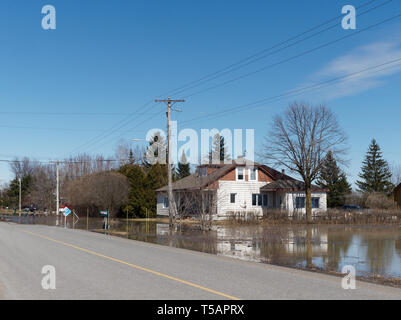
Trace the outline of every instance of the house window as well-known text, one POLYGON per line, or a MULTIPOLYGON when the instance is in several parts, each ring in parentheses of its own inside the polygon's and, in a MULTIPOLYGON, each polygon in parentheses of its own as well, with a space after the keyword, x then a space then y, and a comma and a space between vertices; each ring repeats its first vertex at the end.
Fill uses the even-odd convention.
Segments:
POLYGON ((262 206, 262 198, 260 194, 252 194, 252 205, 255 206, 262 206))
POLYGON ((237 167, 237 180, 239 181, 243 181, 244 179, 244 169, 243 167, 239 167, 238 169, 237 167))
POLYGON ((249 180, 252 181, 257 181, 257 172, 258 172, 256 168, 251 168, 253 169, 249 169, 249 180))
POLYGON ((312 208, 314 208, 318 209, 320 206, 320 198, 318 197, 314 197, 316 198, 312 198, 312 208))
POLYGON ((166 196, 164 197, 163 198, 163 208, 168 208, 169 206, 169 200, 167 196, 166 196))
POLYGON ((263 201, 262 205, 265 207, 268 207, 268 194, 263 194, 263 201))
POLYGON ((231 204, 235 203, 236 198, 236 194, 235 193, 231 193, 230 196, 230 203, 233 203, 231 204))
POLYGON ((299 209, 305 208, 305 197, 296 197, 296 208, 299 209))

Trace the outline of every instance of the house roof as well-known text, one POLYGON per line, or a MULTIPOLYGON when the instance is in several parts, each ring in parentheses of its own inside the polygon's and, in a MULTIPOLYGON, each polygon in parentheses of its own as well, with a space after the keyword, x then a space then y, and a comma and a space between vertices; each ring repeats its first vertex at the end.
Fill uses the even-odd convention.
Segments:
MULTIPOLYGON (((282 173, 267 166, 242 158, 239 158, 228 164, 208 165, 202 165, 199 167, 212 167, 217 169, 210 173, 206 176, 198 176, 198 172, 177 181, 172 184, 173 190, 183 190, 197 190, 202 189, 206 187, 216 181, 235 168, 243 166, 250 167, 254 167, 258 168, 262 170, 274 180, 282 178, 291 180, 292 178, 282 173)), ((164 187, 157 189, 156 192, 163 192, 168 191, 168 186, 164 186, 164 187)))
MULTIPOLYGON (((266 185, 259 190, 263 191, 267 191, 265 192, 272 191, 304 191, 305 189, 305 183, 301 181, 294 179, 280 179, 266 185)), ((327 190, 318 186, 314 185, 312 185, 312 191, 327 191, 327 190)))
MULTIPOLYGON (((191 175, 172 183, 173 190, 194 190, 201 189, 214 182, 221 176, 228 172, 232 165, 224 165, 224 166, 214 171, 206 176, 198 176, 197 172, 191 175)), ((167 191, 169 186, 165 186, 156 190, 158 192, 167 191)))

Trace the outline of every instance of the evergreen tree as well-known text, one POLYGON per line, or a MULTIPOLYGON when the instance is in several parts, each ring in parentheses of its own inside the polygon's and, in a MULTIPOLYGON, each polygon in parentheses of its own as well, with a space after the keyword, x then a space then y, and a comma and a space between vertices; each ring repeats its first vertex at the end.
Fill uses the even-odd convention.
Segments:
POLYGON ((150 166, 146 172, 145 172, 144 168, 137 165, 126 165, 120 168, 120 173, 124 175, 128 178, 130 186, 128 204, 123 209, 124 217, 128 209, 129 216, 144 218, 147 210, 152 216, 156 216, 156 206, 157 198, 155 190, 166 185, 168 180, 167 173, 167 165, 162 165, 158 163, 150 166))
POLYGON ((356 183, 360 191, 369 193, 374 192, 381 192, 390 193, 393 188, 391 181, 391 173, 387 161, 383 159, 381 150, 375 139, 373 139, 370 145, 364 160, 361 173, 359 175, 360 179, 356 183))
POLYGON ((146 182, 146 174, 140 166, 136 165, 129 164, 121 167, 119 172, 127 177, 130 185, 128 204, 123 208, 124 216, 127 212, 132 217, 144 217, 144 213, 147 207, 146 194, 155 191, 150 191, 145 188, 146 182))
MULTIPOLYGON (((19 180, 20 179, 16 178, 15 179, 11 181, 9 187, 7 191, 7 195, 9 198, 12 205, 16 207, 19 203, 19 180)), ((21 197, 23 203, 25 198, 29 193, 33 185, 33 179, 31 175, 27 175, 21 178, 21 197)))
POLYGON ((167 144, 165 140, 161 135, 160 132, 156 132, 149 142, 149 145, 145 153, 144 162, 144 164, 146 168, 150 168, 153 164, 157 163, 162 164, 167 164, 168 155, 167 148, 167 144))
POLYGON ((318 181, 318 185, 329 190, 327 194, 327 204, 329 208, 338 207, 344 205, 346 195, 350 194, 352 190, 351 186, 348 182, 346 176, 344 172, 342 172, 333 156, 332 152, 328 152, 319 175, 318 181))
POLYGON ((129 164, 134 164, 135 160, 134 162, 134 157, 132 149, 130 149, 129 154, 129 164))
POLYGON ((212 163, 213 160, 218 160, 219 162, 223 162, 227 160, 230 160, 230 156, 231 155, 227 154, 226 145, 224 137, 219 134, 215 134, 213 138, 212 144, 212 149, 209 153, 209 163, 212 163))
POLYGON ((190 175, 190 166, 188 162, 185 154, 183 150, 183 152, 181 158, 178 164, 177 173, 177 179, 181 179, 185 177, 190 175))
POLYGON ((158 163, 152 165, 147 172, 145 183, 145 187, 147 191, 145 196, 146 206, 149 211, 154 215, 156 215, 156 209, 157 197, 155 191, 156 190, 167 185, 168 181, 168 169, 167 165, 162 165, 158 163))

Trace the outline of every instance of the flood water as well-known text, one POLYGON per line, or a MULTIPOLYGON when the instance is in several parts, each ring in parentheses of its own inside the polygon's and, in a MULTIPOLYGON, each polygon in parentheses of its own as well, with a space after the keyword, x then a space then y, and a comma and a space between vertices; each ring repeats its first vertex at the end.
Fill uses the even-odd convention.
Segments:
MULTIPOLYGON (((343 266, 348 265, 354 266, 358 276, 365 277, 379 275, 385 278, 401 278, 401 226, 349 226, 333 225, 311 226, 263 226, 247 225, 225 226, 214 226, 211 231, 203 232, 196 224, 184 224, 177 227, 175 231, 170 231, 168 225, 156 222, 113 220, 111 231, 126 238, 193 250, 249 261, 308 269, 320 269, 327 271, 341 272, 343 266)), ((102 229, 103 218, 87 218, 80 218, 74 227, 80 229, 97 230, 102 229)), ((21 223, 56 225, 55 217, 22 217, 21 223)), ((72 228, 72 219, 68 219, 66 227, 72 228)), ((60 220, 58 225, 63 226, 64 222, 60 220)))

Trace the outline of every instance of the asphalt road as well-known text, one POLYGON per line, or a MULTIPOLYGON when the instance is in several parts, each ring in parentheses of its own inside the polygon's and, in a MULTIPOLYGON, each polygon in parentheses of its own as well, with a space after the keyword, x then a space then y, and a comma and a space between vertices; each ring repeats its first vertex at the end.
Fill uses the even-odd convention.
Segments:
POLYGON ((341 278, 332 276, 287 268, 243 261, 186 250, 146 243, 79 230, 74 230, 38 225, 22 225, 0 222, 0 299, 179 299, 312 299, 401 299, 401 289, 360 282, 355 290, 344 290, 341 286, 341 278), (41 272, 44 265, 53 265, 56 271, 56 290, 43 290, 41 283, 44 276, 41 272))

